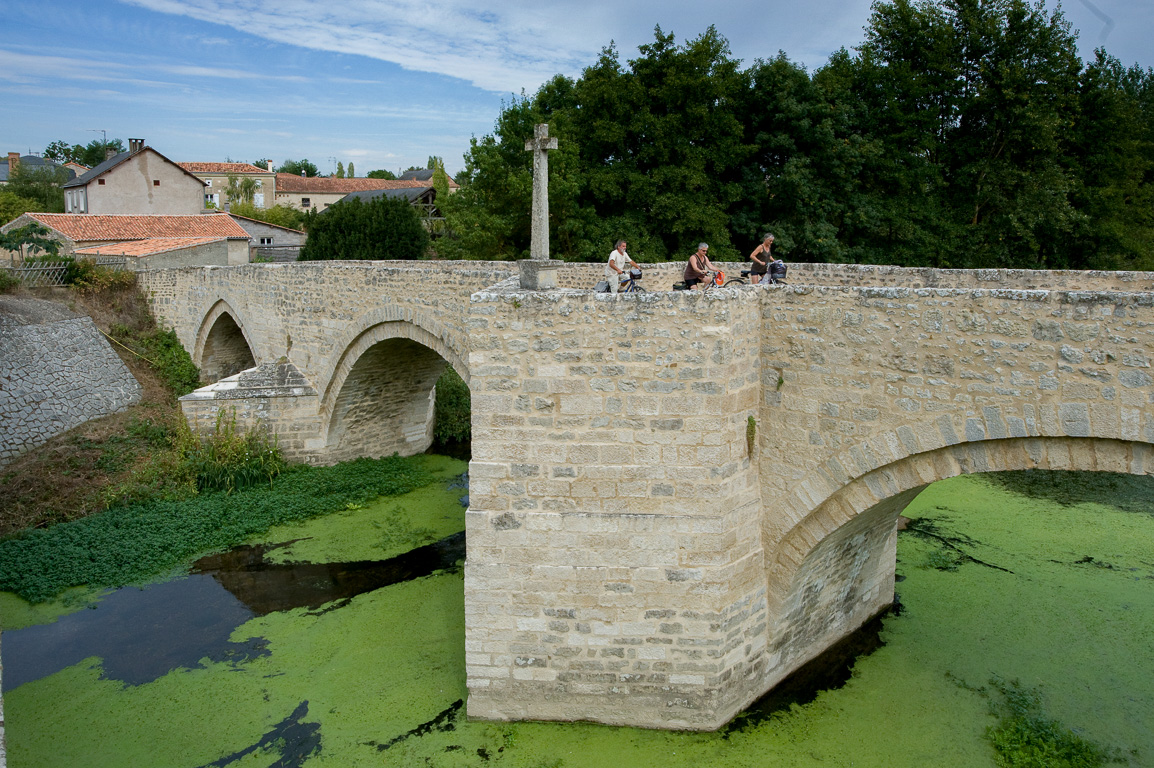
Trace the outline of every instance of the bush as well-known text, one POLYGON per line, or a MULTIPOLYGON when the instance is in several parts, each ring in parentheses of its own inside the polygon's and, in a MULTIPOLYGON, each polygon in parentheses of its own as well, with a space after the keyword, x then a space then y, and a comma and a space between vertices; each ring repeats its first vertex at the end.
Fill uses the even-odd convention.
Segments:
POLYGON ((0 268, 0 293, 8 293, 13 291, 20 285, 20 281, 11 275, 8 269, 4 268, 0 268))
POLYGON ((235 409, 218 411, 214 434, 200 440, 186 428, 180 438, 182 458, 186 473, 193 479, 198 492, 221 491, 226 493, 260 484, 269 484, 288 467, 274 439, 270 441, 258 428, 239 435, 236 426, 235 409))
POLYGON ((299 260, 416 260, 425 255, 429 245, 429 237, 416 210, 404 199, 379 197, 366 203, 357 198, 337 203, 324 211, 307 217, 308 239, 299 256, 299 260))
POLYGON ((440 443, 451 441, 465 441, 471 439, 471 396, 467 385, 451 366, 447 366, 436 384, 436 391, 434 425, 434 440, 440 443))
POLYGON ((80 291, 95 292, 128 288, 135 283, 135 273, 127 270, 114 271, 108 267, 97 265, 93 259, 83 258, 78 260, 69 258, 66 263, 65 283, 80 291))

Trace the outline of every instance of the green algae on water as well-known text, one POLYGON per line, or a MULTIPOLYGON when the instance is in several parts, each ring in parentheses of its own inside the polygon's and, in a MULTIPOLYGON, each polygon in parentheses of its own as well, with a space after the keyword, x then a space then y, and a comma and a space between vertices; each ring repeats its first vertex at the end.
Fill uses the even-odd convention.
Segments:
MULTIPOLYGON (((231 766, 459 766, 665 768, 781 766, 991 767, 998 758, 991 734, 1002 720, 989 680, 1014 680, 1045 702, 1044 718, 1057 729, 1099 746, 1132 767, 1154 763, 1154 664, 1147 641, 1154 633, 1154 517, 1100 503, 1064 505, 1011 492, 980 475, 935 483, 910 505, 905 515, 954 544, 955 568, 940 571, 931 562, 942 541, 910 532, 900 534, 898 550, 902 614, 884 618, 883 647, 856 662, 848 683, 734 733, 677 733, 585 724, 470 722, 465 712, 463 574, 444 572, 366 593, 335 609, 285 611, 249 621, 232 633, 233 642, 264 638, 269 655, 235 664, 209 662, 133 688, 100 678, 95 658, 14 690, 7 697, 9 747, 14 766, 202 766, 239 754, 231 766), (311 734, 295 748, 269 734, 311 734)), ((294 558, 358 559, 381 550, 371 536, 373 517, 401 511, 406 522, 396 538, 463 525, 463 510, 442 481, 372 509, 371 504, 331 517, 333 537, 322 519, 269 532, 269 541, 308 536, 294 546, 294 558)), ((1092 488, 1094 475, 1078 476, 1092 488)))

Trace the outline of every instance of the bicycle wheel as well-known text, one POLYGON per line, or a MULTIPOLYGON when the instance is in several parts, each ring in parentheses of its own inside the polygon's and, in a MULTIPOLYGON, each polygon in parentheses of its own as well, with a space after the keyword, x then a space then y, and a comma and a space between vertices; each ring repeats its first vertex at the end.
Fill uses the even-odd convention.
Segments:
POLYGON ((647 292, 645 288, 637 284, 633 284, 629 289, 628 292, 633 293, 642 293, 647 292))
POLYGON ((724 283, 724 287, 728 287, 732 285, 744 285, 748 284, 746 279, 738 277, 728 280, 724 283))

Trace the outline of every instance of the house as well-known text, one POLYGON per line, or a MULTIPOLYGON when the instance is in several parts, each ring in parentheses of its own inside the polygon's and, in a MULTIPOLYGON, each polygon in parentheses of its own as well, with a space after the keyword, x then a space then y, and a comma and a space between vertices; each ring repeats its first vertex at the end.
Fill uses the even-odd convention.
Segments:
POLYGON ((201 179, 205 183, 204 196, 205 208, 211 202, 215 208, 226 210, 230 202, 228 198, 227 189, 230 175, 241 179, 252 179, 255 183, 252 202, 255 208, 262 209, 275 205, 276 180, 277 174, 270 169, 264 169, 248 163, 222 162, 183 162, 178 164, 183 169, 201 179))
POLYGON ((192 266, 224 266, 229 264, 229 240, 224 237, 209 237, 165 237, 123 242, 75 249, 74 255, 79 258, 102 259, 112 257, 122 257, 127 267, 135 272, 150 269, 165 269, 192 266))
MULTIPOLYGON (((17 152, 8 152, 6 163, 0 161, 0 184, 7 184, 13 172, 22 165, 27 169, 46 167, 52 168, 61 167, 60 164, 51 159, 29 154, 22 156, 17 152)), ((68 180, 75 178, 76 172, 69 166, 73 164, 64 164, 64 168, 69 171, 68 180)))
POLYGON ((242 216, 229 212, 229 216, 249 234, 254 259, 282 262, 295 261, 308 236, 306 232, 277 225, 242 216))
POLYGON ((71 214, 120 215, 194 215, 204 209, 204 182, 144 143, 142 139, 129 139, 130 151, 115 155, 74 179, 64 184, 66 212, 71 214))
MULTIPOLYGON (((184 257, 195 260, 178 262, 180 266, 225 265, 245 264, 249 261, 249 234, 228 214, 154 215, 123 215, 27 213, 0 228, 1 233, 36 222, 48 229, 52 238, 61 242, 61 254, 72 254, 86 249, 116 246, 121 250, 116 255, 152 257, 182 249, 184 257), (165 240, 170 242, 150 242, 137 248, 129 248, 126 243, 165 240), (217 241, 224 241, 223 249, 217 241)), ((149 259, 148 264, 164 263, 168 266, 174 266, 175 255, 149 259)))
MULTIPOLYGON (((424 189, 431 186, 430 182, 417 179, 392 180, 365 178, 304 177, 290 174, 278 173, 276 181, 276 203, 303 210, 315 209, 322 210, 351 193, 385 190, 412 189, 424 189)), ((450 189, 458 188, 455 182, 450 182, 450 189)))

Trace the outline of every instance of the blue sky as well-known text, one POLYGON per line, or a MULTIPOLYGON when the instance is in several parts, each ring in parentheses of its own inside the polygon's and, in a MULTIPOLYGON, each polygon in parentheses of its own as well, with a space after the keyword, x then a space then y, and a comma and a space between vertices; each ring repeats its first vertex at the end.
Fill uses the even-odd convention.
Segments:
MULTIPOLYGON (((174 161, 207 161, 308 158, 325 174, 352 160, 359 176, 379 167, 396 171, 440 154, 451 174, 461 168, 470 137, 490 133, 503 102, 522 91, 531 93, 555 72, 577 77, 612 40, 625 60, 632 57, 658 24, 681 40, 698 36, 711 23, 729 40, 733 55, 747 63, 782 52, 812 69, 822 65, 831 51, 860 43, 870 0, 728 0, 716 3, 677 4, 662 0, 365 0, 49 0, 7 2, 0 52, 0 153, 38 151, 54 140, 86 144, 106 131, 109 138, 139 137, 174 161)), ((1154 66, 1154 3, 1149 0, 1068 0, 1063 10, 1079 34, 1084 57, 1100 44, 1128 65, 1154 66)))

